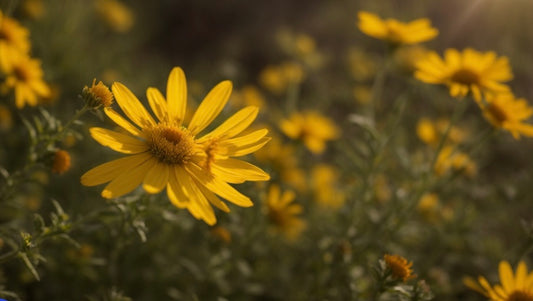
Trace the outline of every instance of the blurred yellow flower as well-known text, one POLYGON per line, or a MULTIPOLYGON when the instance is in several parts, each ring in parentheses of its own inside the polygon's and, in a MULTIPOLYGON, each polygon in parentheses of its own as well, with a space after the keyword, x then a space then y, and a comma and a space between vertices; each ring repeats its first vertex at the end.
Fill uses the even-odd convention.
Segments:
POLYGON ((529 106, 525 99, 515 99, 512 94, 498 94, 497 96, 488 96, 485 103, 480 102, 479 104, 483 112, 484 117, 496 128, 501 128, 511 133, 515 139, 519 139, 521 134, 529 137, 533 137, 533 125, 524 122, 533 115, 533 108, 529 106))
POLYGON ((468 176, 472 176, 476 175, 477 171, 477 167, 476 163, 472 161, 470 157, 466 154, 462 152, 455 150, 453 146, 446 146, 441 149, 439 154, 435 163, 434 170, 436 174, 440 176, 443 175, 452 169, 456 171, 464 172, 468 176))
POLYGON ((467 287, 480 293, 492 301, 533 301, 533 272, 528 272, 527 264, 523 261, 520 261, 514 274, 510 264, 506 261, 501 261, 499 264, 499 276, 501 284, 491 286, 485 277, 479 275, 477 283, 473 278, 469 277, 464 278, 463 282, 467 287))
MULTIPOLYGON (((422 118, 418 121, 416 129, 417 137, 425 143, 433 147, 437 147, 438 143, 445 133, 447 129, 449 124, 449 120, 442 118, 435 121, 431 119, 426 118, 422 118)), ((448 134, 447 141, 453 144, 457 144, 463 142, 467 136, 467 132, 461 128, 456 126, 453 126, 449 129, 448 134)))
POLYGON ((34 106, 38 104, 38 97, 46 97, 50 95, 51 91, 48 85, 42 80, 43 72, 40 66, 40 61, 29 57, 10 48, 4 47, 0 45, 0 70, 7 75, 5 81, 2 85, 2 90, 4 93, 10 90, 14 90, 15 94, 15 103, 18 108, 22 108, 27 104, 31 106, 34 106))
POLYGON ((135 17, 131 9, 127 5, 120 1, 116 0, 96 0, 95 4, 95 8, 97 13, 107 24, 113 31, 122 33, 126 32, 130 30, 134 24, 135 17))
POLYGON ((408 280, 416 277, 417 276, 411 272, 413 272, 411 268, 413 263, 409 261, 403 257, 398 255, 393 255, 385 254, 384 259, 386 266, 390 272, 392 277, 396 279, 402 280, 404 283, 408 280))
POLYGON ((262 162, 271 167, 278 173, 282 182, 289 185, 295 189, 301 192, 305 191, 307 187, 306 178, 304 171, 298 167, 298 161, 296 156, 294 147, 288 144, 283 143, 279 137, 273 136, 271 141, 267 145, 256 152, 254 154, 258 161, 262 162))
POLYGON ((434 193, 425 193, 420 199, 417 205, 417 211, 428 221, 433 222, 437 220, 439 216, 440 210, 440 203, 438 195, 434 193))
MULTIPOLYGON (((17 21, 4 15, 0 9, 0 45, 5 45, 2 47, 7 47, 19 52, 26 54, 29 52, 31 46, 28 38, 29 34, 29 31, 18 23, 17 21)), ((9 57, 2 56, 0 59, 9 59, 9 57)))
POLYGON ((305 76, 304 70, 301 65, 295 62, 286 62, 279 65, 274 65, 265 67, 261 72, 259 76, 259 80, 262 86, 271 92, 275 94, 281 94, 287 91, 290 86, 302 82, 305 76))
POLYGON ((388 202, 392 196, 392 192, 388 182, 387 177, 383 174, 379 174, 375 176, 373 188, 375 197, 378 202, 383 203, 388 202))
POLYGON ((425 18, 419 19, 406 23, 393 19, 388 19, 384 20, 374 14, 363 11, 358 12, 358 28, 365 34, 378 39, 385 40, 394 44, 414 44, 427 41, 432 39, 438 35, 438 30, 432 27, 429 19, 425 18))
POLYGON ((12 114, 8 107, 5 106, 0 104, 0 131, 5 131, 10 130, 13 124, 13 121, 12 114))
POLYGON ((372 99, 372 91, 371 87, 364 85, 358 85, 354 87, 353 92, 354 97, 357 103, 362 104, 368 104, 372 99))
POLYGON ((71 166, 71 157, 69 153, 67 151, 63 150, 57 150, 54 154, 52 166, 52 172, 59 174, 62 174, 69 170, 71 166))
POLYGON ((311 187, 313 188, 314 198, 317 203, 325 207, 336 209, 340 208, 345 203, 345 195, 338 187, 339 179, 339 175, 336 169, 332 166, 325 164, 319 164, 314 166, 311 172, 311 187))
POLYGON ((87 105, 92 108, 97 108, 102 106, 105 107, 109 107, 113 102, 113 95, 109 88, 100 81, 96 85, 96 79, 94 79, 91 87, 85 86, 82 91, 82 97, 87 105))
POLYGON ((448 86, 450 91, 450 95, 454 97, 465 97, 470 91, 476 101, 480 101, 483 94, 493 94, 509 92, 509 87, 502 83, 511 80, 513 76, 508 61, 507 57, 497 57, 494 52, 481 53, 473 49, 467 48, 462 51, 462 53, 455 49, 446 49, 444 56, 444 60, 435 52, 431 52, 423 57, 417 64, 416 78, 424 82, 432 84, 444 84, 448 86))
POLYGON ((183 123, 187 102, 186 78, 181 68, 175 67, 168 77, 166 99, 157 88, 147 88, 148 102, 157 119, 156 121, 131 91, 120 83, 116 82, 111 86, 116 102, 131 122, 127 120, 110 107, 104 108, 106 115, 127 132, 126 134, 101 128, 90 128, 90 134, 97 142, 114 150, 130 155, 93 168, 84 174, 81 179, 82 185, 93 186, 109 182, 102 192, 103 198, 115 198, 130 192, 141 184, 145 191, 152 194, 158 193, 166 188, 170 201, 179 208, 187 208, 194 217, 212 225, 217 222, 211 204, 228 213, 229 208, 218 196, 243 207, 253 206, 251 200, 228 184, 250 181, 264 181, 269 179, 269 175, 254 165, 231 157, 240 157, 256 151, 269 141, 266 128, 239 136, 256 118, 259 110, 255 107, 247 107, 237 112, 216 128, 203 136, 196 138, 220 113, 230 97, 232 86, 230 81, 222 81, 210 91, 198 108, 187 128, 183 123))
POLYGON ((406 72, 413 73, 416 69, 416 64, 426 55, 431 52, 425 47, 420 45, 411 45, 413 46, 403 47, 397 50, 394 54, 394 58, 397 64, 400 68, 406 72))
POLYGON ((230 232, 227 228, 220 226, 216 226, 210 229, 212 230, 210 231, 212 235, 226 243, 230 243, 232 239, 231 233, 230 232))
POLYGON ((265 108, 266 102, 264 97, 261 93, 258 88, 252 85, 246 85, 234 94, 232 98, 232 105, 236 106, 255 106, 261 109, 265 108))
POLYGON ((302 213, 303 209, 301 205, 292 203, 296 195, 291 191, 286 191, 282 193, 280 188, 277 184, 272 184, 269 189, 267 200, 267 212, 269 220, 274 226, 276 230, 284 234, 288 239, 293 240, 299 237, 299 236, 306 226, 305 222, 299 215, 302 213))
POLYGON ((368 80, 373 78, 377 70, 376 58, 373 57, 366 53, 362 50, 358 48, 350 48, 347 54, 347 59, 349 68, 352 75, 355 80, 359 81, 363 81, 368 80))
POLYGON ((320 154, 324 152, 326 146, 325 141, 337 139, 340 131, 336 125, 328 118, 315 111, 308 111, 300 113, 294 113, 287 119, 280 121, 280 128, 284 134, 293 139, 301 139, 307 148, 312 152, 316 154, 320 154))
POLYGON ((33 19, 39 19, 43 17, 45 15, 46 11, 45 4, 44 6, 43 0, 24 0, 22 4, 22 9, 25 15, 33 19))

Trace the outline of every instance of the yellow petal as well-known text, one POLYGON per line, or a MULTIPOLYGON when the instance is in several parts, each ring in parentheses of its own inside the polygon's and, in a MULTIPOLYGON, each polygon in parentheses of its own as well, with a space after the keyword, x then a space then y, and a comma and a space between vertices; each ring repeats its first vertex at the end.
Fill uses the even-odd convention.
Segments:
POLYGON ((187 95, 187 90, 186 79, 185 75, 183 71, 180 67, 174 67, 171 72, 168 79, 167 84, 167 89, 166 94, 167 98, 168 110, 169 117, 173 120, 179 122, 177 123, 181 125, 185 116, 186 111, 187 95))
POLYGON ((230 212, 230 210, 228 206, 222 201, 212 192, 199 183, 197 183, 197 186, 206 197, 208 201, 219 209, 225 212, 230 212))
POLYGON ((140 154, 132 155, 105 163, 93 168, 85 173, 81 178, 81 183, 86 186, 94 186, 108 182, 119 176, 121 174, 126 172, 130 169, 139 165, 143 163, 151 157, 151 155, 147 153, 142 153, 140 154))
POLYGON ((104 189, 102 192, 102 197, 109 199, 119 197, 132 191, 141 184, 146 174, 150 169, 158 160, 152 158, 147 160, 140 165, 133 168, 126 173, 121 174, 110 182, 104 189))
POLYGON ((178 166, 178 167, 174 169, 176 173, 176 176, 183 187, 185 193, 189 198, 192 202, 188 206, 189 209, 193 209, 195 215, 210 225, 216 224, 216 218, 212 208, 207 200, 191 177, 182 167, 178 166))
POLYGON ((515 285, 516 289, 526 289, 527 268, 526 264, 524 261, 520 261, 517 268, 516 272, 515 281, 515 285))
POLYGON ((254 152, 258 150, 271 140, 271 137, 264 137, 262 138, 256 142, 248 144, 242 145, 232 145, 228 146, 227 151, 227 156, 236 157, 238 157, 246 155, 254 152))
POLYGON ((115 82, 112 86, 112 91, 118 104, 122 110, 130 120, 134 122, 138 127, 144 128, 155 124, 155 122, 141 103, 133 93, 125 86, 119 82, 115 82))
POLYGON ((231 186, 225 182, 209 174, 196 165, 194 164, 189 164, 185 166, 185 168, 189 174, 190 174, 201 184, 216 194, 225 199, 239 206, 243 207, 247 207, 254 206, 250 199, 236 190, 231 186))
POLYGON ((147 98, 150 106, 152 110, 158 119, 159 121, 164 122, 162 121, 167 121, 167 104, 163 96, 160 91, 156 88, 151 87, 147 89, 147 98))
POLYGON ((167 194, 172 204, 179 208, 186 208, 190 202, 188 197, 183 192, 181 184, 178 182, 174 168, 169 171, 169 179, 167 187, 167 194))
POLYGON ((102 128, 94 127, 89 130, 91 135, 97 142, 98 142, 104 146, 110 147, 112 149, 119 152, 127 154, 134 154, 143 152, 148 150, 148 147, 145 142, 125 134, 102 128))
POLYGON ((470 288, 471 289, 476 291, 486 296, 488 296, 487 292, 472 278, 470 277, 466 277, 464 278, 463 279, 463 284, 470 288))
POLYGON ((153 194, 158 193, 164 189, 168 182, 169 166, 160 162, 156 162, 148 172, 147 172, 143 182, 143 187, 146 192, 153 194))
POLYGON ((507 261, 501 261, 499 265, 499 273, 500 281, 503 287, 506 292, 510 292, 515 289, 514 288, 514 279, 512 269, 510 265, 507 261))
POLYGON ((245 181, 266 181, 270 179, 269 175, 259 168, 249 163, 238 159, 228 158, 229 159, 215 161, 211 168, 213 174, 218 177, 225 180, 226 182, 235 183, 241 183, 245 181))
POLYGON ((258 108, 253 106, 249 106, 240 110, 229 118, 223 123, 214 130, 196 141, 199 143, 201 143, 207 139, 212 137, 223 136, 226 138, 231 138, 240 133, 248 127, 255 119, 258 113, 258 108))
POLYGON ((105 107, 104 110, 105 114, 119 126, 121 127, 133 135, 137 136, 141 136, 142 132, 110 107, 105 107))
POLYGON ((213 88, 208 94, 202 102, 193 116, 188 128, 193 135, 197 134, 210 124, 218 115, 221 111, 227 102, 231 93, 232 89, 232 83, 229 81, 223 81, 213 88))

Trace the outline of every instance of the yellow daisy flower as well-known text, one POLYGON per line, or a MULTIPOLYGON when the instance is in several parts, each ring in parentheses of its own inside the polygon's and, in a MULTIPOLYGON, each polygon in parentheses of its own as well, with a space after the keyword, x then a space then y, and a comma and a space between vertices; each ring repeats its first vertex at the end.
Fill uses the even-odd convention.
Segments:
POLYGON ((455 150, 454 146, 449 145, 443 147, 440 151, 434 166, 434 170, 437 175, 441 176, 445 174, 451 170, 464 172, 466 175, 471 177, 476 175, 477 171, 477 166, 475 162, 465 153, 455 150))
MULTIPOLYGON (((4 15, 0 9, 0 45, 4 45, 17 51, 24 53, 28 53, 30 49, 30 43, 28 38, 29 34, 29 31, 18 23, 17 21, 8 17, 4 15)), ((4 57, 1 58, 4 59, 4 57)))
POLYGON ((95 3, 95 7, 96 11, 99 15, 107 24, 113 31, 117 32, 122 33, 126 32, 130 30, 134 24, 135 18, 133 11, 127 5, 120 1, 114 0, 97 0, 95 3))
POLYGON ((444 84, 448 86, 450 90, 450 95, 454 97, 462 97, 471 92, 476 101, 480 101, 482 97, 482 92, 485 94, 493 94, 509 92, 509 87, 503 83, 512 79, 513 75, 511 71, 507 57, 498 57, 495 53, 490 51, 485 53, 479 52, 473 49, 468 48, 460 52, 455 49, 447 49, 444 54, 444 60, 435 52, 431 52, 426 55, 416 64, 417 70, 414 77, 424 82, 432 84, 444 84))
POLYGON ((233 84, 229 81, 222 81, 210 91, 198 108, 187 127, 183 124, 187 102, 186 78, 181 68, 175 67, 169 75, 166 94, 166 100, 157 88, 147 88, 147 99, 156 119, 150 114, 131 91, 121 83, 116 82, 111 86, 116 102, 131 122, 109 107, 103 108, 106 115, 128 133, 123 133, 95 127, 90 129, 91 136, 99 143, 116 151, 130 155, 92 168, 81 177, 82 185, 93 186, 108 183, 101 195, 105 198, 116 198, 132 191, 141 184, 145 191, 152 194, 158 193, 165 189, 171 202, 179 208, 187 208, 194 217, 202 220, 211 225, 217 222, 211 204, 228 213, 229 208, 218 196, 242 207, 253 206, 251 200, 228 184, 269 180, 269 175, 254 165, 232 157, 240 157, 256 151, 268 142, 267 130, 263 129, 240 135, 256 118, 258 111, 257 107, 245 107, 229 118, 219 126, 203 136, 197 137, 219 115, 229 98, 233 84))
POLYGON ((403 257, 398 255, 393 255, 385 254, 384 259, 386 266, 389 270, 393 278, 399 279, 405 282, 408 280, 416 277, 411 268, 413 263, 409 261, 403 257))
POLYGON ((339 181, 339 173, 334 167, 326 164, 318 164, 312 168, 311 175, 311 180, 315 201, 322 206, 333 209, 338 209, 345 203, 345 194, 337 188, 337 184, 339 181))
POLYGON ((315 154, 321 154, 325 149, 325 141, 337 139, 339 135, 339 130, 331 120, 315 111, 308 111, 301 113, 294 113, 287 119, 281 121, 280 126, 282 132, 292 139, 301 139, 308 149, 315 154))
POLYGON ((51 93, 49 86, 42 80, 43 72, 40 66, 40 60, 32 59, 25 54, 20 53, 4 46, 0 44, 0 70, 7 75, 2 87, 3 92, 13 89, 15 93, 15 103, 18 108, 22 108, 26 104, 33 106, 37 105, 38 101, 38 98, 48 97, 51 93))
POLYGON ((363 11, 358 12, 358 28, 365 34, 378 39, 385 40, 394 44, 415 44, 427 41, 432 39, 438 35, 438 30, 432 27, 429 19, 425 18, 419 19, 406 23, 393 19, 388 19, 384 20, 374 14, 363 11))
POLYGON ((533 126, 524 122, 533 115, 533 108, 529 106, 525 99, 515 99, 512 94, 499 94, 499 95, 488 97, 486 103, 479 103, 485 118, 495 127, 504 129, 510 132, 515 139, 519 139, 521 134, 529 137, 533 137, 533 126))
POLYGON ((493 301, 533 301, 533 272, 529 272, 526 263, 522 261, 519 264, 514 275, 511 265, 506 261, 501 261, 499 264, 499 277, 502 284, 491 286, 485 277, 479 275, 477 283, 472 277, 466 277, 463 282, 468 287, 482 294, 493 301))
POLYGON ((295 197, 294 191, 286 191, 282 193, 279 186, 275 184, 270 186, 267 198, 267 211, 268 217, 277 230, 284 234, 289 239, 296 239, 305 228, 306 224, 299 216, 302 212, 303 209, 301 205, 292 203, 295 197))

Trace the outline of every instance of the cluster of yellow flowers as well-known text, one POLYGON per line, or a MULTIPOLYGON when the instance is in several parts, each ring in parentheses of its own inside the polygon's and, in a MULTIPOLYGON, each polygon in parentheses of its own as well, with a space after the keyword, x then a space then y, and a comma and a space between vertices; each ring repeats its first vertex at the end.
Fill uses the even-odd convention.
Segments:
MULTIPOLYGON (((513 76, 507 57, 499 56, 492 51, 482 52, 469 48, 460 51, 454 48, 445 50, 443 58, 433 51, 424 53, 414 60, 415 78, 426 83, 447 85, 450 95, 461 99, 471 94, 483 115, 495 128, 503 129, 511 133, 516 140, 522 135, 533 137, 533 125, 525 123, 533 114, 533 108, 529 106, 525 99, 516 99, 507 83, 513 76)), ((417 135, 424 142, 433 147, 440 147, 434 166, 435 174, 440 175, 451 169, 462 170, 471 175, 476 172, 476 166, 466 154, 455 150, 457 144, 464 140, 465 135, 462 130, 452 125, 446 120, 435 121, 425 118, 417 124, 417 135), (442 145, 444 134, 451 143, 447 145, 442 145)), ((416 44, 437 37, 438 31, 432 27, 428 19, 419 19, 408 23, 404 23, 393 19, 384 20, 376 15, 366 12, 360 12, 358 27, 365 34, 388 42, 394 47, 416 44)), ((528 273, 526 264, 522 261, 519 263, 515 276, 508 261, 501 261, 499 267, 501 285, 491 286, 485 278, 480 276, 477 282, 471 278, 465 278, 464 283, 469 287, 481 293, 491 300, 498 301, 525 300, 533 301, 533 273, 528 273)), ((428 221, 436 218, 435 210, 439 205, 438 196, 433 193, 423 195, 418 204, 418 210, 428 221)), ((410 276, 410 264, 403 258, 386 255, 385 260, 393 273, 404 280, 410 276)))
POLYGON ((40 98, 49 97, 51 92, 50 88, 43 79, 43 72, 40 65, 40 61, 30 57, 31 44, 29 40, 29 31, 15 20, 7 16, 0 10, 0 70, 4 77, 3 82, 0 87, 0 92, 4 94, 14 90, 15 98, 15 103, 18 108, 22 108, 27 104, 31 106, 37 105, 40 98))

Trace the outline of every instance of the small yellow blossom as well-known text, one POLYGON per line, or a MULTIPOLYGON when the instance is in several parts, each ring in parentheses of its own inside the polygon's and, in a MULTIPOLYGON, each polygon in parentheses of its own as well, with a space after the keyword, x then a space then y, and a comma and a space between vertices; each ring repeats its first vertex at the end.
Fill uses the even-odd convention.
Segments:
POLYGON ((384 203, 389 201, 390 200, 392 196, 392 192, 388 181, 386 176, 382 174, 375 175, 373 189, 376 200, 380 203, 384 203))
POLYGON ((374 14, 363 11, 358 12, 358 28, 365 34, 378 39, 385 40, 393 44, 415 44, 427 41, 432 39, 438 35, 438 30, 432 27, 430 20, 425 18, 419 19, 406 23, 393 19, 388 19, 384 20, 374 14))
POLYGON ((357 103, 362 104, 369 104, 372 99, 372 90, 369 86, 363 85, 358 85, 354 87, 353 92, 354 97, 357 103))
POLYGON ((316 154, 320 154, 324 152, 326 145, 326 141, 337 139, 339 137, 340 131, 336 125, 328 118, 315 111, 308 111, 300 113, 294 113, 287 119, 281 121, 280 127, 284 134, 293 139, 300 139, 310 151, 316 154))
POLYGON ((322 164, 314 166, 311 172, 312 185, 315 201, 322 206, 334 209, 340 208, 345 203, 345 195, 338 187, 339 175, 336 169, 330 165, 322 164))
POLYGON ((515 99, 512 94, 499 94, 497 95, 488 97, 486 103, 479 103, 485 117, 494 127, 503 129, 511 133, 515 139, 519 139, 521 134, 528 137, 533 137, 533 125, 524 122, 533 116, 533 107, 529 106, 525 99, 515 99))
POLYGON ((0 104, 0 131, 4 132, 10 130, 13 124, 13 121, 12 114, 8 107, 5 106, 0 104))
POLYGON ((24 0, 22 4, 22 9, 24 14, 30 18, 35 19, 41 19, 46 13, 46 8, 43 2, 43 0, 24 0))
POLYGON ((261 109, 265 107, 266 103, 266 100, 257 87, 251 85, 247 85, 238 91, 235 92, 232 98, 232 103, 235 107, 244 106, 253 106, 257 107, 261 109))
POLYGON ((305 74, 303 69, 301 65, 295 62, 286 62, 279 65, 274 65, 265 67, 262 71, 259 76, 259 80, 262 86, 267 89, 271 92, 278 95, 286 92, 289 87, 293 85, 297 84, 303 81, 305 74))
MULTIPOLYGON (((17 21, 4 15, 0 9, 0 43, 1 47, 6 47, 16 52, 20 52, 26 55, 29 51, 31 46, 28 38, 29 34, 29 31, 18 23, 17 21)), ((6 55, 7 56, 0 56, 0 60, 9 60, 10 56, 6 55)))
POLYGON ((42 197, 38 195, 29 195, 24 198, 23 201, 25 208, 31 211, 36 211, 40 209, 42 204, 42 197))
MULTIPOLYGON (((435 121, 431 119, 426 118, 422 118, 418 121, 416 129, 417 135, 424 143, 433 147, 436 147, 444 135, 449 125, 450 120, 442 118, 435 121)), ((448 131, 447 142, 454 144, 458 144, 464 141, 467 136, 467 132, 463 129, 457 126, 452 126, 448 131)))
POLYGON ((85 86, 82 91, 82 97, 85 102, 88 106, 92 108, 107 107, 111 106, 114 98, 112 93, 107 86, 102 83, 102 80, 96 84, 96 79, 94 79, 91 87, 85 86))
POLYGON ((279 174, 280 180, 284 183, 301 192, 305 191, 307 187, 305 172, 298 166, 298 159, 296 156, 296 152, 293 146, 282 142, 280 138, 275 135, 273 135, 272 139, 266 146, 254 153, 257 160, 273 168, 273 170, 279 174))
POLYGON ((417 206, 417 211, 423 216, 426 221, 432 222, 437 220, 439 216, 440 203, 438 195, 434 193, 425 193, 420 199, 417 206))
POLYGON ((365 81, 373 78, 376 73, 377 69, 377 59, 371 56, 362 50, 358 48, 350 48, 347 54, 347 59, 348 65, 350 69, 351 74, 356 81, 365 81))
POLYGON ((471 159, 468 155, 462 152, 455 150, 453 146, 446 146, 441 149, 439 154, 435 163, 434 170, 436 174, 440 176, 443 175, 452 169, 456 171, 464 172, 468 176, 474 176, 477 172, 477 167, 475 163, 471 159))
POLYGON ((69 153, 67 151, 63 150, 59 150, 54 153, 54 154, 52 166, 52 172, 59 174, 60 174, 64 173, 70 169, 71 165, 71 157, 69 153))
POLYGON ((31 106, 34 106, 38 104, 38 98, 46 97, 50 95, 51 91, 48 85, 42 80, 43 72, 40 66, 40 61, 30 58, 26 55, 12 50, 12 49, 0 45, 0 70, 7 75, 6 79, 2 86, 2 90, 7 91, 13 89, 15 93, 15 103, 18 108, 22 108, 27 104, 31 106), (4 60, 5 57, 10 57, 10 60, 4 60))
POLYGON ((230 243, 232 239, 231 233, 227 228, 220 226, 216 226, 210 229, 212 230, 210 231, 212 235, 226 243, 230 243))
POLYGON ((454 97, 465 97, 470 91, 477 102, 481 101, 483 95, 489 94, 508 93, 510 90, 508 86, 502 83, 512 80, 513 76, 511 71, 507 57, 498 57, 495 53, 490 51, 483 53, 470 48, 466 48, 461 52, 455 49, 446 49, 443 60, 436 52, 431 52, 418 61, 415 77, 423 82, 433 84, 443 84, 448 86, 450 91, 450 95, 454 97))
POLYGON ((134 24, 135 17, 132 10, 127 5, 120 1, 116 0, 96 0, 95 5, 96 11, 99 15, 107 24, 113 31, 117 32, 122 33, 126 32, 130 30, 134 24))
POLYGON ((416 277, 411 268, 413 263, 404 258, 398 255, 393 255, 385 254, 384 257, 387 269, 390 271, 392 277, 396 279, 401 280, 405 282, 410 279, 412 279, 416 277))
POLYGON ((302 206, 293 203, 295 196, 294 192, 290 191, 286 191, 282 193, 280 187, 273 183, 270 187, 267 198, 267 212, 269 220, 274 226, 276 230, 284 234, 288 239, 293 240, 299 237, 299 236, 306 226, 305 221, 299 216, 303 210, 302 206))
POLYGON ((416 67, 417 63, 427 55, 430 51, 426 48, 420 45, 411 45, 413 46, 403 47, 397 50, 394 54, 394 58, 398 67, 405 72, 412 73, 416 71, 416 67))
POLYGON ((467 277, 463 279, 463 283, 469 288, 482 294, 491 301, 533 301, 533 272, 528 272, 527 264, 523 261, 520 261, 514 274, 510 264, 506 261, 501 261, 499 264, 499 276, 501 284, 491 286, 487 279, 479 275, 477 283, 472 277, 467 277))

